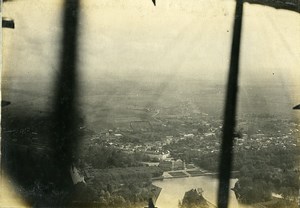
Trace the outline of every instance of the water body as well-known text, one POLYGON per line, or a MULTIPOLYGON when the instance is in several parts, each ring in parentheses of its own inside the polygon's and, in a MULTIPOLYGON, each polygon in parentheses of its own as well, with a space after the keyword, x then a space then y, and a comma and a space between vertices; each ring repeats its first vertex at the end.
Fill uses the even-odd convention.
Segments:
MULTIPOLYGON (((156 181, 152 183, 157 186, 163 188, 156 202, 156 206, 160 208, 177 208, 179 200, 182 200, 186 191, 195 188, 202 188, 204 192, 203 193, 204 198, 216 206, 217 199, 218 179, 213 177, 207 176, 201 176, 197 177, 179 178, 170 179, 166 179, 162 181, 156 181)), ((250 208, 249 206, 241 205, 237 202, 237 200, 233 191, 230 191, 229 202, 229 208, 250 208)), ((233 187, 237 179, 231 179, 231 187, 233 187)))

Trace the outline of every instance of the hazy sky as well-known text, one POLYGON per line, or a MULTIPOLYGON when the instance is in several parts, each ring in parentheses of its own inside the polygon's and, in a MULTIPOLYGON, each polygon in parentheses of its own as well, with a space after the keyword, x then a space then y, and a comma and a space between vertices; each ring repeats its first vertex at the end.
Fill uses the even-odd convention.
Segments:
MULTIPOLYGON (((196 79, 215 80, 225 84, 229 62, 233 17, 235 2, 228 0, 213 0, 207 1, 191 0, 187 1, 177 0, 158 0, 155 8, 150 0, 83 0, 82 5, 80 27, 80 57, 78 61, 81 74, 83 79, 102 79, 109 76, 132 77, 140 75, 149 78, 157 79, 163 74, 173 77, 184 77, 196 79)), ((243 29, 241 65, 241 83, 276 84, 299 84, 295 77, 300 77, 300 23, 300 15, 294 12, 281 10, 245 3, 245 11, 243 29)), ((18 0, 4 4, 4 16, 15 18, 16 30, 4 30, 3 38, 4 56, 4 65, 3 74, 31 79, 50 79, 58 69, 57 65, 60 46, 61 23, 60 18, 62 1, 58 0, 18 0)))

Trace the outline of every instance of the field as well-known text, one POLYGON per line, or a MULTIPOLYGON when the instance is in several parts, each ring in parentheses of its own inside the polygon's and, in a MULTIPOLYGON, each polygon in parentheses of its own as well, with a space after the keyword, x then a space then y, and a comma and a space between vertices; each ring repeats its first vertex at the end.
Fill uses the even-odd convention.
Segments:
MULTIPOLYGON (((199 80, 172 80, 162 79, 154 81, 144 82, 140 82, 136 80, 111 80, 84 82, 80 83, 78 96, 76 105, 80 111, 80 116, 84 119, 86 127, 97 132, 104 129, 115 128, 123 128, 130 129, 130 122, 144 121, 148 122, 144 129, 149 130, 151 126, 159 126, 163 124, 167 125, 167 120, 180 123, 183 117, 185 118, 192 117, 201 120, 204 114, 216 119, 222 119, 223 111, 225 84, 221 84, 199 80)), ((2 109, 2 119, 3 123, 15 120, 19 116, 30 118, 44 117, 50 114, 53 110, 53 94, 51 90, 54 86, 49 82, 37 82, 25 81, 12 84, 13 80, 3 80, 2 87, 3 85, 2 94, 3 100, 10 101, 11 104, 2 109)), ((247 119, 251 119, 261 115, 267 115, 285 118, 290 118, 295 112, 290 109, 298 102, 293 95, 296 86, 281 86, 241 86, 239 90, 239 103, 238 107, 239 117, 246 115, 250 115, 247 119)))
POLYGON ((187 176, 184 172, 180 171, 177 171, 179 172, 168 172, 171 176, 176 177, 188 177, 188 174, 187 176))

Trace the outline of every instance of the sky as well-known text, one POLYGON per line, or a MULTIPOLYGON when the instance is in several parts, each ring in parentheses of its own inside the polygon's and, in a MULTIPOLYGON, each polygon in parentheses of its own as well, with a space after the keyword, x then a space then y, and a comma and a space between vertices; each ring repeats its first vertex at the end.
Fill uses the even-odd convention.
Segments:
MULTIPOLYGON (((100 80, 107 79, 118 80, 127 79, 142 82, 151 80, 163 83, 172 80, 186 80, 207 81, 218 84, 225 85, 229 66, 230 52, 235 2, 230 0, 214 0, 206 1, 192 0, 188 1, 176 0, 158 0, 155 8, 150 0, 117 0, 113 1, 105 0, 86 0, 81 2, 78 48, 79 53, 78 66, 81 81, 94 85, 100 80)), ((244 14, 241 49, 239 85, 280 86, 296 101, 299 97, 300 61, 300 13, 244 3, 244 14)), ((2 80, 12 77, 3 87, 18 88, 18 83, 27 81, 38 82, 42 89, 53 89, 53 80, 58 71, 62 29, 61 22, 62 0, 35 0, 29 1, 21 0, 4 3, 3 8, 3 16, 10 17, 15 20, 16 28, 12 30, 7 29, 3 30, 3 61, 2 80)), ((38 90, 37 85, 31 85, 38 90)))

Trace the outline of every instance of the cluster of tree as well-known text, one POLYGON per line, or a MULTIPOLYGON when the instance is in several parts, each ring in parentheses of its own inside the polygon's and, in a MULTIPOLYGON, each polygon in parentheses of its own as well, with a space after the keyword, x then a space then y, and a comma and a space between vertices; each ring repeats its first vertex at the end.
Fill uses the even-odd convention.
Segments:
POLYGON ((250 204, 259 202, 263 201, 267 201, 271 200, 272 184, 268 183, 261 179, 255 180, 249 177, 241 177, 235 185, 234 189, 237 199, 241 202, 246 204, 250 204))
POLYGON ((155 158, 151 158, 151 157, 143 152, 126 153, 121 150, 111 147, 107 147, 102 145, 99 145, 95 146, 91 146, 81 154, 84 162, 91 165, 92 167, 100 169, 111 168, 116 168, 121 167, 123 168, 128 167, 132 167, 141 166, 141 162, 159 162, 159 159, 155 158))
MULTIPOLYGON (((187 163, 191 162, 195 159, 199 159, 198 158, 204 155, 202 151, 198 151, 199 149, 201 150, 205 150, 208 145, 209 145, 213 146, 218 141, 215 136, 209 137, 211 138, 206 138, 202 141, 197 135, 196 137, 187 139, 183 139, 176 142, 171 142, 169 145, 165 145, 164 148, 165 149, 170 151, 173 158, 177 159, 181 159, 187 163)), ((215 153, 211 155, 215 157, 215 153)))
POLYGON ((111 147, 99 146, 101 145, 97 146, 90 146, 87 151, 83 154, 83 160, 94 168, 100 169, 111 168, 120 167, 124 168, 127 167, 140 166, 139 162, 143 160, 143 156, 137 153, 138 154, 128 154, 117 149, 111 147))
MULTIPOLYGON (((88 185, 85 187, 81 187, 78 191, 80 200, 76 203, 89 203, 93 207, 130 207, 137 206, 138 204, 142 205, 141 207, 145 206, 149 197, 151 194, 152 178, 162 176, 163 172, 159 167, 146 167, 141 165, 141 162, 151 160, 144 154, 139 152, 133 153, 126 153, 115 148, 101 145, 97 145, 91 146, 82 154, 81 164, 87 164, 93 169, 89 169, 92 176, 92 178, 86 180, 88 185)), ((86 165, 82 165, 81 168, 86 169, 86 165)))
POLYGON ((81 183, 76 184, 73 190, 68 196, 68 201, 64 203, 64 204, 68 205, 65 207, 84 207, 107 208, 129 208, 142 207, 146 205, 146 200, 134 202, 130 200, 126 200, 123 196, 118 193, 112 193, 108 191, 100 190, 100 194, 97 194, 97 191, 95 187, 92 187, 81 182, 81 183))
POLYGON ((153 188, 151 180, 152 177, 157 177, 161 176, 163 172, 157 167, 128 167, 126 168, 98 169, 93 169, 93 178, 88 180, 87 181, 87 186, 79 186, 79 188, 76 192, 77 194, 74 201, 80 203, 96 203, 100 207, 125 207, 131 204, 135 204, 144 203, 145 206, 147 199, 153 194, 153 188))
MULTIPOLYGON (((117 183, 115 184, 132 183, 138 183, 142 184, 142 182, 151 182, 151 178, 153 177, 157 177, 162 176, 163 172, 160 168, 156 167, 128 167, 127 168, 123 168, 101 169, 94 169, 93 177, 92 182, 93 184, 96 183, 102 182, 106 184, 110 184, 117 183)), ((100 186, 100 184, 97 185, 100 186)))
POLYGON ((204 154, 198 153, 198 156, 194 157, 193 162, 195 165, 202 168, 213 172, 217 172, 218 171, 218 167, 219 163, 218 164, 219 158, 219 153, 217 152, 209 152, 204 154))
POLYGON ((122 207, 128 203, 130 203, 127 201, 126 203, 126 201, 122 196, 118 195, 110 195, 110 193, 109 192, 105 192, 99 199, 99 203, 104 207, 122 207))
POLYGON ((192 189, 186 192, 185 193, 184 197, 182 201, 179 201, 179 208, 209 208, 209 206, 207 202, 202 195, 202 189, 192 189))
MULTIPOLYGON (((264 149, 257 150, 253 149, 245 149, 234 152, 233 165, 233 170, 240 171, 239 176, 239 180, 234 189, 238 199, 242 202, 250 204, 270 200, 272 192, 273 193, 281 194, 286 200, 295 200, 298 195, 299 181, 299 173, 296 169, 297 165, 297 158, 298 150, 294 147, 284 148, 278 145, 271 145, 264 149)), ((193 162, 195 165, 207 170, 214 172, 218 171, 219 151, 203 151, 189 150, 189 148, 195 148, 195 146, 205 149, 199 144, 201 141, 194 139, 190 139, 189 142, 182 140, 176 143, 170 144, 171 152, 176 156, 187 162, 193 162)), ((240 131, 235 134, 240 137, 242 133, 240 131)))
POLYGON ((245 164, 248 166, 255 166, 256 170, 258 168, 260 169, 265 168, 268 166, 279 168, 283 170, 293 169, 297 164, 296 157, 298 153, 296 148, 291 148, 285 149, 280 146, 276 146, 274 145, 264 149, 256 150, 253 149, 240 151, 236 151, 234 157, 234 165, 236 169, 241 169, 245 164))
POLYGON ((297 151, 293 149, 286 150, 276 146, 272 146, 262 150, 250 150, 236 153, 234 161, 234 165, 237 170, 240 170, 239 179, 235 187, 237 196, 240 201, 247 203, 253 203, 270 200, 272 192, 280 194, 286 199, 295 200, 298 195, 299 183, 299 172, 295 169, 297 160, 296 159, 297 151))
POLYGON ((159 159, 154 157, 155 158, 151 158, 148 154, 146 154, 143 152, 137 152, 133 153, 133 155, 135 159, 136 160, 140 162, 159 162, 159 159))

